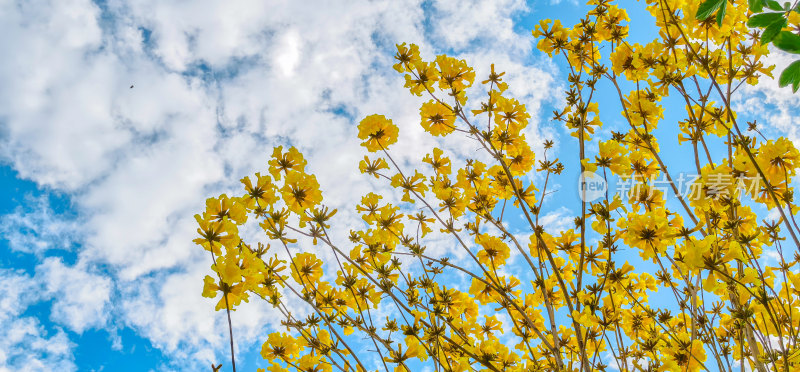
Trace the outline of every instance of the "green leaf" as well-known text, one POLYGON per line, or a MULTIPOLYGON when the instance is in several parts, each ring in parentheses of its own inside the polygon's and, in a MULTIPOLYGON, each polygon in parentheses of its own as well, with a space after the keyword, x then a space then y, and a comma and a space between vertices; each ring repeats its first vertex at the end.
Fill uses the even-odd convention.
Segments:
POLYGON ((759 27, 763 28, 768 26, 776 21, 780 19, 784 19, 783 13, 763 13, 752 16, 747 22, 747 26, 752 28, 759 27))
POLYGON ((796 35, 789 31, 781 31, 773 40, 773 44, 780 49, 788 52, 796 54, 800 54, 800 36, 796 35))
POLYGON ((779 78, 779 86, 782 87, 788 86, 791 82, 793 91, 795 94, 800 86, 800 60, 798 60, 789 65, 781 74, 779 78))
POLYGON ((783 27, 787 24, 787 20, 782 17, 777 20, 766 27, 762 33, 760 41, 762 44, 766 44, 772 41, 780 32, 783 27))
POLYGON ((719 10, 716 15, 716 21, 718 25, 718 27, 722 27, 722 22, 724 18, 726 11, 727 4, 727 0, 723 1, 721 6, 719 10))
POLYGON ((766 4, 769 9, 776 11, 783 11, 783 7, 776 1, 772 0, 766 0, 766 4))
POLYGON ((761 13, 763 9, 763 0, 748 0, 748 5, 750 10, 754 13, 761 13))
POLYGON ((727 0, 705 0, 699 7, 696 14, 696 19, 702 21, 707 19, 723 5, 727 0))

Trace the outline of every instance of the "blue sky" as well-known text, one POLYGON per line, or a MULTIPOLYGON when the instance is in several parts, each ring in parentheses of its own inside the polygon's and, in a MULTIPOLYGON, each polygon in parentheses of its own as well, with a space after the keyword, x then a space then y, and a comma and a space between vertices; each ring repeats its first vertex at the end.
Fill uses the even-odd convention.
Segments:
MULTIPOLYGON (((199 212, 207 196, 237 190, 240 177, 264 170, 273 145, 294 145, 305 153, 322 186, 327 202, 340 209, 343 223, 358 221, 351 207, 367 190, 387 188, 358 174, 356 166, 363 154, 356 139, 355 122, 370 113, 386 114, 401 126, 401 141, 394 148, 403 165, 420 164, 417 156, 436 144, 462 157, 471 153, 456 141, 437 142, 425 136, 418 124, 418 100, 402 88, 402 78, 391 69, 395 42, 419 43, 426 58, 445 52, 464 58, 477 70, 479 81, 492 63, 507 73, 511 93, 527 105, 534 118, 528 137, 557 141, 556 154, 570 168, 578 162, 571 137, 548 117, 559 103, 566 67, 535 51, 530 31, 541 18, 557 18, 570 26, 586 8, 571 2, 469 1, 347 2, 237 1, 224 3, 207 0, 197 2, 53 0, 18 2, 0 0, 0 49, 10 51, 0 62, 0 291, 0 370, 121 371, 196 370, 214 362, 228 363, 224 317, 213 311, 214 302, 200 297, 203 276, 208 272, 207 256, 190 242, 194 235, 193 214, 199 212)), ((769 82, 747 91, 739 105, 743 113, 767 122, 766 132, 796 140, 797 98, 769 82)), ((242 371, 261 366, 258 351, 267 331, 276 327, 275 316, 266 305, 252 304, 235 313, 238 359, 242 371)), ((631 8, 632 41, 645 43, 655 36, 641 2, 625 1, 631 8)), ((561 204, 568 196, 546 204, 549 228, 568 228, 579 204, 561 204)), ((619 102, 610 97, 601 99, 605 132, 622 126, 619 102)), ((576 195, 577 174, 568 172, 553 183, 561 195, 576 195)), ((668 103, 666 123, 681 119, 682 103, 668 103)), ((689 159, 665 149, 665 157, 679 167, 689 159)), ((788 58, 779 54, 772 58, 780 66, 788 65, 788 58)), ((675 134, 664 128, 664 149, 675 134)))

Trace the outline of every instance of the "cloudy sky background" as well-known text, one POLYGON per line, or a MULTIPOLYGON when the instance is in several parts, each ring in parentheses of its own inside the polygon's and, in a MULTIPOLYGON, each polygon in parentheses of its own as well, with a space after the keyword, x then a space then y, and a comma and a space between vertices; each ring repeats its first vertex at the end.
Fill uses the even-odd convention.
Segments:
MULTIPOLYGON (((0 371, 15 370, 193 370, 228 358, 223 313, 213 313, 214 301, 200 297, 203 276, 209 272, 208 256, 190 242, 195 234, 194 214, 202 210, 206 196, 239 192, 239 178, 264 169, 273 145, 294 145, 304 152, 325 193, 326 203, 341 210, 341 233, 358 220, 350 211, 362 194, 381 185, 356 172, 364 153, 358 145, 355 124, 367 114, 383 113, 401 127, 401 141, 392 149, 404 165, 413 166, 435 144, 465 156, 475 151, 459 141, 434 142, 418 126, 420 100, 402 88, 402 77, 391 68, 395 42, 419 43, 426 58, 446 52, 468 60, 482 81, 492 63, 507 74, 511 94, 526 104, 533 117, 527 136, 537 146, 545 137, 556 141, 568 159, 570 137, 548 119, 564 84, 563 68, 535 51, 530 31, 540 18, 558 18, 571 25, 583 11, 578 4, 516 1, 246 1, 0 0, 0 155, 0 371)), ((800 103, 797 98, 768 81, 741 100, 741 108, 774 124, 771 132, 797 138, 794 110, 777 108, 800 103)), ((235 325, 241 366, 253 369, 264 333, 275 326, 273 313, 265 306, 252 305, 235 312, 235 325)), ((546 218, 556 229, 572 219, 571 206, 555 204, 546 218)), ((778 65, 788 65, 789 58, 776 56, 778 65)))

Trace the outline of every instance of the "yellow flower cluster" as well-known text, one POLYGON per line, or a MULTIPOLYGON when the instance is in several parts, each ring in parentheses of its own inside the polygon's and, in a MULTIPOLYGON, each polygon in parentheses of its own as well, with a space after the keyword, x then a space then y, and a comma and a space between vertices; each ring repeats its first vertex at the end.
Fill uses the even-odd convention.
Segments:
POLYGON ((269 174, 243 178, 243 195, 208 199, 205 212, 197 215, 199 237, 194 241, 211 254, 213 276, 205 276, 203 297, 220 298, 216 309, 232 310, 254 297, 264 299, 281 314, 286 331, 269 334, 261 349, 267 371, 410 371, 424 365, 434 371, 671 371, 800 371, 800 276, 796 272, 800 254, 792 180, 800 166, 800 152, 786 138, 766 139, 754 123, 744 127, 730 105, 741 84, 754 84, 773 69, 761 60, 768 51, 747 29, 748 5, 744 0, 730 1, 723 21, 694 19, 702 0, 647 0, 647 7, 658 27, 658 38, 645 45, 629 44, 626 11, 608 0, 591 0, 589 13, 572 28, 545 19, 533 31, 539 49, 554 58, 564 57, 569 73, 564 107, 553 114, 574 138, 570 144, 580 156, 573 169, 633 181, 630 194, 605 195, 594 201, 573 200, 581 208, 571 227, 548 232, 545 200, 560 206, 569 195, 550 196, 566 165, 548 154, 554 142, 525 136, 531 115, 523 102, 507 95, 508 85, 493 64, 482 84, 487 96, 467 111, 467 92, 477 76, 466 61, 444 55, 424 62, 416 45, 398 44, 395 67, 414 96, 425 96, 419 109, 421 127, 432 136, 463 135, 488 156, 472 159, 451 158, 438 147, 422 157, 423 169, 401 169, 389 149, 397 141, 400 128, 382 114, 366 116, 358 125, 358 137, 369 154, 359 164, 359 170, 398 189, 399 202, 373 192, 363 196, 355 209, 363 222, 351 229, 348 242, 335 242, 329 233, 335 211, 325 207, 316 177, 305 172, 306 162, 299 150, 276 148, 268 164, 269 174), (678 152, 694 165, 698 177, 690 182, 690 194, 676 188, 674 170, 660 152, 658 136, 666 125, 677 133, 678 152), (599 131, 605 112, 596 98, 602 94, 619 100, 626 129, 620 132, 599 131), (254 219, 277 250, 263 243, 248 244, 238 235, 240 226, 254 219), (686 108, 685 119, 672 123, 664 121, 664 101, 675 98, 686 108), (309 315, 302 318, 291 304, 303 303, 309 315), (537 157, 529 140, 545 143, 537 157), (508 219, 519 217, 520 221, 511 229, 508 219), (314 244, 314 252, 297 239, 314 244), (764 217, 771 209, 778 220, 764 217))

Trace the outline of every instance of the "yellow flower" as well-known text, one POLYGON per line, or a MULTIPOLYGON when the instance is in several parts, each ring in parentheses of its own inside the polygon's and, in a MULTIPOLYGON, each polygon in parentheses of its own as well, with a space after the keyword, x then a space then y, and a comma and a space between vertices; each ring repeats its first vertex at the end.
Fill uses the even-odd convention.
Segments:
POLYGON ((627 174, 632 174, 637 178, 643 180, 651 180, 658 176, 659 172, 659 166, 650 153, 642 150, 634 151, 629 154, 628 163, 629 170, 627 174))
POLYGON ((496 107, 494 121, 502 130, 507 130, 512 133, 518 133, 528 125, 528 120, 531 116, 527 112, 525 105, 520 103, 516 99, 497 96, 496 107))
POLYGON ((301 283, 306 286, 313 285, 320 279, 323 273, 322 266, 322 261, 317 258, 313 253, 298 253, 294 257, 289 265, 292 271, 291 274, 293 278, 297 283, 301 283))
POLYGON ((628 214, 627 220, 621 218, 618 222, 619 227, 624 227, 627 223, 627 231, 624 235, 624 243, 632 247, 640 248, 640 256, 645 260, 654 259, 657 254, 662 254, 668 245, 671 245, 674 241, 674 237, 669 237, 669 222, 665 214, 664 210, 648 211, 644 214, 634 213, 628 214))
MULTIPOLYGON (((272 372, 289 372, 289 370, 276 363, 272 360, 270 365, 267 369, 267 371, 272 372)), ((259 372, 264 372, 262 368, 256 371, 259 372)))
POLYGON ((227 218, 220 220, 215 220, 204 218, 198 214, 194 216, 199 226, 197 231, 201 238, 194 239, 193 242, 218 255, 222 254, 220 248, 223 246, 230 250, 236 247, 240 241, 238 234, 238 227, 227 218))
POLYGON ((259 173, 255 173, 256 185, 253 185, 250 177, 245 177, 240 180, 245 187, 246 195, 243 197, 246 207, 252 209, 257 205, 263 207, 270 206, 279 200, 275 192, 275 187, 270 177, 265 175, 263 176, 259 173))
POLYGON ((414 175, 410 177, 405 177, 403 174, 399 173, 392 177, 391 182, 391 187, 400 188, 403 190, 403 196, 402 200, 410 203, 414 203, 415 199, 411 198, 411 193, 414 193, 420 197, 424 196, 428 190, 428 186, 424 183, 425 179, 424 175, 416 171, 414 175))
POLYGON ((682 245, 684 263, 689 267, 693 269, 699 269, 705 267, 704 258, 710 255, 712 244, 714 244, 715 237, 711 236, 708 236, 701 240, 692 238, 687 240, 685 245, 682 245))
POLYGON ((230 250, 226 255, 218 257, 212 268, 220 278, 219 284, 210 276, 205 276, 204 283, 203 296, 210 298, 216 297, 216 292, 222 292, 223 296, 217 303, 216 310, 227 309, 234 310, 234 307, 239 305, 243 301, 248 302, 249 297, 245 290, 245 283, 241 282, 244 273, 241 267, 239 258, 235 250, 230 250))
POLYGON ((224 282, 217 283, 211 276, 206 276, 204 279, 204 287, 202 295, 208 298, 215 298, 218 291, 223 293, 214 310, 219 311, 223 309, 230 309, 231 311, 235 311, 235 307, 241 304, 242 301, 248 302, 248 294, 244 292, 244 286, 240 283, 232 286, 224 282))
POLYGON ((464 60, 459 60, 455 58, 444 55, 440 55, 436 57, 436 63, 440 71, 439 88, 445 90, 462 91, 471 86, 475 77, 475 72, 468 66, 464 60))
POLYGON ((379 208, 378 202, 383 197, 379 195, 371 192, 361 198, 361 203, 356 206, 356 210, 365 214, 361 217, 366 221, 369 222, 372 220, 368 217, 374 216, 378 212, 379 208))
POLYGON ((502 322, 498 321, 497 316, 484 316, 485 321, 483 325, 480 326, 480 329, 478 334, 480 339, 483 340, 487 338, 493 339, 497 339, 497 333, 502 333, 502 322))
POLYGON ((445 136, 454 131, 456 118, 451 107, 432 100, 430 100, 422 105, 420 109, 421 123, 422 127, 428 132, 435 136, 445 136))
POLYGON ((281 190, 283 199, 290 211, 299 214, 303 214, 304 210, 310 209, 322 201, 322 195, 317 181, 315 176, 299 172, 291 172, 287 174, 284 186, 281 190))
POLYGON ((401 73, 406 72, 411 72, 414 65, 418 63, 422 62, 419 52, 419 48, 415 43, 408 46, 404 43, 400 44, 396 44, 397 52, 394 57, 397 62, 392 68, 401 73))
POLYGON ((364 140, 361 145, 366 147, 368 151, 375 152, 386 148, 397 141, 399 129, 388 119, 382 115, 374 114, 363 119, 358 126, 358 138, 364 140))
POLYGON ((478 278, 473 278, 469 289, 469 293, 475 298, 475 300, 479 301, 481 305, 485 305, 490 302, 495 294, 494 290, 489 286, 487 286, 484 282, 477 279, 478 278))
POLYGON ((786 182, 786 178, 795 175, 795 171, 800 163, 800 154, 791 141, 783 137, 774 141, 770 140, 763 144, 758 149, 758 153, 756 159, 759 166, 762 170, 770 183, 774 185, 786 182))
POLYGON ((321 361, 321 356, 319 355, 305 354, 307 355, 303 355, 297 363, 297 370, 305 372, 329 372, 333 369, 330 363, 321 361))
POLYGON ((438 148, 434 148, 432 156, 428 154, 423 158, 423 162, 430 164, 434 170, 438 174, 445 175, 449 175, 451 172, 451 160, 447 157, 443 157, 443 151, 438 148))
POLYGON ((278 332, 269 334, 267 341, 262 345, 261 356, 267 360, 273 360, 277 359, 282 360, 299 357, 301 350, 305 347, 306 343, 303 338, 295 338, 284 333, 276 333, 278 332))
POLYGON ((533 169, 535 154, 526 143, 524 142, 519 145, 508 149, 508 155, 507 164, 513 176, 518 176, 523 175, 529 172, 533 169))
POLYGON ((510 256, 510 250, 507 244, 500 239, 493 236, 484 234, 479 236, 476 241, 483 249, 476 254, 480 263, 489 268, 496 268, 505 264, 505 262, 510 256))
POLYGON ((307 163, 300 152, 296 148, 292 147, 285 153, 282 152, 283 146, 278 146, 273 149, 272 159, 268 162, 270 174, 277 180, 281 180, 281 172, 286 173, 293 171, 303 172, 307 163))
POLYGON ((435 218, 427 218, 421 211, 415 215, 409 216, 409 219, 413 221, 417 221, 422 232, 422 237, 426 237, 427 233, 432 232, 432 229, 427 225, 435 222, 435 218))
POLYGON ((598 167, 597 163, 593 163, 587 158, 581 160, 581 164, 583 165, 584 169, 584 171, 591 172, 596 172, 598 167))
POLYGON ((407 336, 404 341, 407 347, 407 355, 411 357, 416 357, 423 361, 427 359, 427 354, 425 348, 419 341, 416 337, 411 336, 407 336))
POLYGON ((366 156, 365 155, 364 160, 360 161, 359 166, 359 171, 362 173, 366 173, 371 175, 375 177, 376 179, 380 177, 378 171, 385 169, 389 169, 388 164, 384 158, 379 158, 373 161, 366 156))
POLYGON ((219 291, 220 287, 212 277, 207 274, 204 279, 204 286, 202 294, 203 297, 213 298, 216 297, 216 292, 219 291))
POLYGON ((633 90, 624 101, 625 110, 621 113, 624 117, 628 118, 631 124, 637 127, 639 131, 643 130, 649 132, 655 130, 660 119, 663 119, 664 108, 657 103, 660 99, 659 96, 643 90, 633 90))
POLYGON ((420 61, 413 63, 413 74, 405 74, 405 87, 410 89, 411 93, 421 97, 423 92, 432 92, 434 83, 438 81, 439 75, 434 63, 420 61))
POLYGON ((206 210, 204 214, 204 218, 221 220, 226 217, 228 218, 237 224, 243 224, 247 219, 246 211, 243 204, 240 202, 239 198, 229 198, 227 195, 223 194, 218 198, 210 198, 206 200, 206 210))
POLYGON ((495 71, 495 66, 493 62, 490 67, 491 72, 490 73, 488 79, 481 82, 483 84, 489 84, 490 82, 498 85, 498 87, 501 91, 506 90, 502 87, 506 86, 506 84, 502 82, 502 76, 505 75, 505 72, 497 73, 495 71))
POLYGON ((557 54, 559 52, 568 45, 569 35, 569 31, 562 26, 560 20, 555 20, 551 28, 549 26, 552 21, 548 19, 544 20, 541 20, 533 32, 533 36, 537 38, 543 37, 538 41, 537 48, 552 57, 554 50, 557 54))

